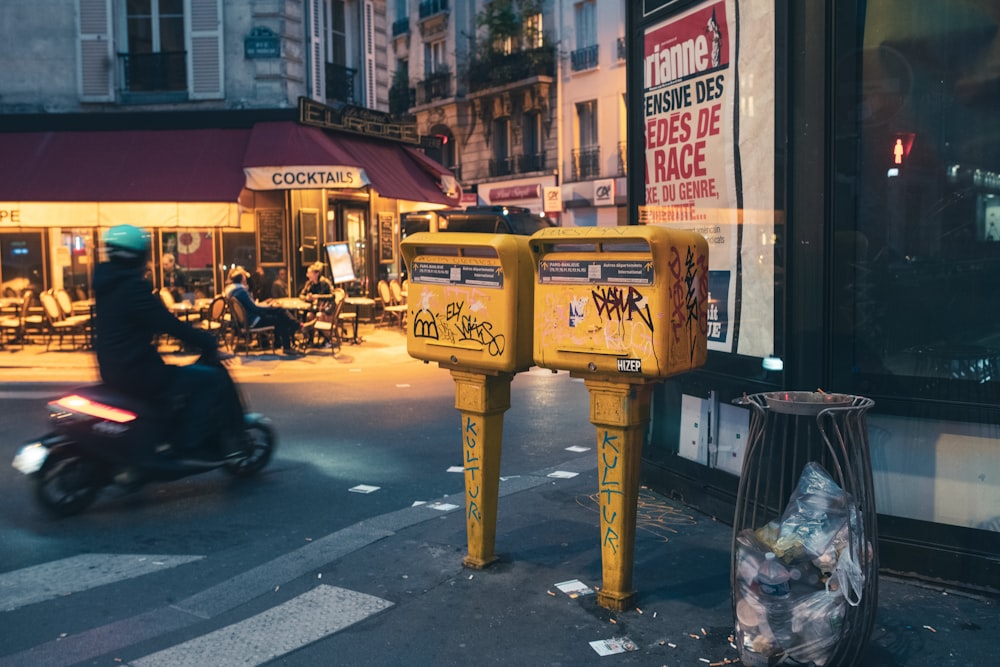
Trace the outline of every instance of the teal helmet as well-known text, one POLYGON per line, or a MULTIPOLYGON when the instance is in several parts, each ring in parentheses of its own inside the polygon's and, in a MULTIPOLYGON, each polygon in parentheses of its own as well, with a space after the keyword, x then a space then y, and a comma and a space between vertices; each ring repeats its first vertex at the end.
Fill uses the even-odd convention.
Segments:
POLYGON ((104 241, 109 258, 130 261, 144 259, 149 252, 151 241, 149 232, 133 225, 123 224, 109 228, 104 237, 104 241))

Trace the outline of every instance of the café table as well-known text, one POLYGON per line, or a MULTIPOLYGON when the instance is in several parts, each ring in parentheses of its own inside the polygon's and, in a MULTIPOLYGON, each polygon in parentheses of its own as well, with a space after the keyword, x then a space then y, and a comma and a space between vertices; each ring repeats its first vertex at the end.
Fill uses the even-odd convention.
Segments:
POLYGON ((346 297, 344 301, 345 305, 351 305, 354 309, 355 316, 354 321, 354 329, 351 343, 356 345, 364 342, 359 336, 360 310, 363 306, 373 309, 376 303, 374 299, 366 297, 355 296, 353 297, 346 297))

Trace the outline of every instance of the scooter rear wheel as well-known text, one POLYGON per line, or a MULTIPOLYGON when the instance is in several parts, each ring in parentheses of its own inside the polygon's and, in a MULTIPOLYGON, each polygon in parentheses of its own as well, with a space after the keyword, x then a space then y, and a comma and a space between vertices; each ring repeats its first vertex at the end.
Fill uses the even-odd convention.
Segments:
POLYGON ((36 498, 45 509, 56 516, 70 516, 82 512, 92 504, 105 484, 99 468, 92 460, 75 453, 66 452, 50 456, 38 474, 35 490, 36 498))
POLYGON ((244 433, 244 456, 235 458, 226 464, 225 470, 234 477, 241 478, 251 477, 268 465, 277 442, 273 429, 268 421, 264 419, 255 419, 245 424, 244 433))

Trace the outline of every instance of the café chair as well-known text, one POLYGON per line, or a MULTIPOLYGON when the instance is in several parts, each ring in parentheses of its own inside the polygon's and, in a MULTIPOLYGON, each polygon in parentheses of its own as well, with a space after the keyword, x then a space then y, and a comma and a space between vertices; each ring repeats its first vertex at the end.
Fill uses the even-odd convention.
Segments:
POLYGON ((39 315, 29 315, 34 293, 29 290, 24 293, 16 315, 7 316, 0 319, 0 331, 3 335, 0 343, 19 342, 23 351, 29 328, 40 330, 44 322, 44 318, 39 315))
POLYGON ((408 307, 404 304, 394 302, 389 284, 384 280, 379 280, 377 286, 379 296, 382 302, 382 317, 379 323, 385 323, 387 319, 391 322, 393 321, 401 327, 404 325, 404 320, 408 307))
POLYGON ((217 340, 226 344, 228 350, 228 342, 227 333, 230 322, 225 296, 218 295, 213 298, 205 316, 199 323, 200 328, 214 335, 217 340))
POLYGON ((276 353, 276 339, 273 325, 260 326, 250 322, 244 307, 236 298, 230 297, 228 301, 228 307, 231 320, 231 330, 234 340, 233 346, 234 352, 238 343, 243 342, 245 356, 249 354, 249 349, 255 340, 258 344, 258 348, 263 349, 264 341, 270 340, 270 347, 273 353, 276 353))
POLYGON ((67 316, 62 312, 54 295, 49 292, 42 292, 39 297, 43 309, 45 321, 45 329, 47 333, 46 350, 49 350, 54 337, 58 334, 60 347, 62 346, 64 337, 68 334, 71 338, 71 343, 75 346, 78 333, 86 339, 89 333, 90 315, 67 316))

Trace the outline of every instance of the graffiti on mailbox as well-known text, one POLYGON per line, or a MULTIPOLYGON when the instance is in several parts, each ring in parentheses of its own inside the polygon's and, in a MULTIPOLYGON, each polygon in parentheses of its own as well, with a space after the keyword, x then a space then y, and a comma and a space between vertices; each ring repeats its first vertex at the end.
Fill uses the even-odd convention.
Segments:
POLYGON ((472 342, 480 345, 492 357, 502 356, 506 349, 506 335, 494 331, 496 325, 485 314, 489 312, 487 304, 490 300, 489 294, 483 289, 461 287, 456 285, 439 292, 423 291, 411 324, 413 337, 419 339, 429 339, 453 345, 472 342), (438 305, 434 296, 443 295, 446 300, 444 304, 438 305))
POLYGON ((668 266, 674 279, 670 297, 673 314, 671 318, 673 329, 674 341, 679 343, 686 334, 690 358, 694 358, 697 339, 706 337, 708 332, 707 299, 709 294, 707 257, 703 255, 696 255, 694 247, 688 246, 683 258, 678 248, 672 246, 668 266))
POLYGON ((481 490, 481 480, 477 473, 480 469, 478 450, 478 422, 471 417, 466 416, 465 423, 463 430, 465 450, 465 459, 464 468, 466 476, 467 511, 467 520, 471 519, 481 523, 482 518, 478 500, 481 490))
POLYGON ((620 322, 624 320, 632 321, 635 314, 653 332, 653 327, 648 300, 634 287, 630 286, 625 290, 616 286, 608 286, 592 289, 592 297, 597 308, 598 317, 605 316, 610 320, 615 320, 620 322))
POLYGON ((600 473, 601 479, 598 493, 601 497, 601 519, 603 531, 602 548, 610 548, 615 555, 618 551, 621 536, 621 521, 617 507, 623 502, 624 496, 621 480, 622 473, 619 468, 620 454, 620 445, 616 442, 619 436, 611 434, 606 428, 603 434, 600 450, 600 473))

